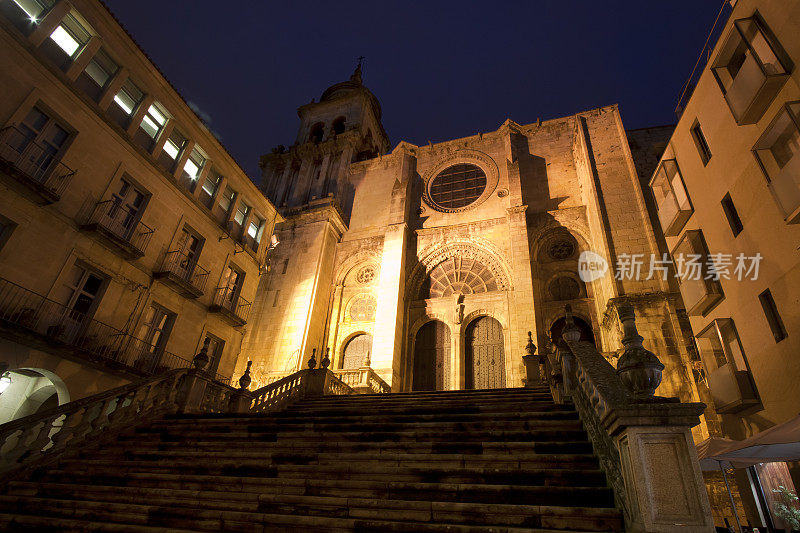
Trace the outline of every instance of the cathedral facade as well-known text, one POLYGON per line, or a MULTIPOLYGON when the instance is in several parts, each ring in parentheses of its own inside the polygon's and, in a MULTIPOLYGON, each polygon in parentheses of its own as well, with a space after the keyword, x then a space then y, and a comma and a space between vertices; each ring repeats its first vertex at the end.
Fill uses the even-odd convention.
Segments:
POLYGON ((653 229, 652 213, 640 182, 650 177, 663 145, 654 141, 669 135, 671 128, 626 132, 617 106, 609 106, 566 117, 524 125, 507 120, 495 131, 423 146, 400 142, 391 151, 377 98, 364 86, 358 68, 349 80, 329 87, 319 99, 297 109, 301 122, 296 142, 262 157, 262 190, 286 219, 275 227, 280 242, 270 258, 270 272, 262 277, 239 364, 252 360, 255 379, 262 384, 303 367, 313 354, 329 353, 333 370, 369 366, 397 391, 522 386, 525 376, 521 357, 530 332, 540 352, 561 336, 565 304, 570 304, 585 338, 592 341, 612 361, 621 345, 615 308, 625 300, 635 304, 644 341, 667 365, 659 394, 693 400, 699 396, 691 376, 691 336, 674 282, 655 276, 615 276, 614 267, 623 257, 660 255, 664 249, 662 236, 653 229), (610 268, 600 277, 578 275, 580 257, 601 257, 610 268))

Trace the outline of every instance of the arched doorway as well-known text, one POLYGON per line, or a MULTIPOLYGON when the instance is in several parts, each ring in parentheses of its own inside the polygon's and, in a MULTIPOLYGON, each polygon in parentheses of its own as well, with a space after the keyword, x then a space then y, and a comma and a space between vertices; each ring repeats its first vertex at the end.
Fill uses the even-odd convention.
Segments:
MULTIPOLYGON (((575 324, 581 332, 580 341, 585 341, 595 343, 592 327, 579 317, 573 316, 573 319, 575 324)), ((561 317, 554 322, 550 329, 551 340, 555 343, 560 342, 566 320, 565 317, 561 317)))
POLYGON ((414 354, 412 390, 416 391, 435 390, 449 390, 450 358, 450 334, 449 329, 442 321, 434 320, 427 323, 420 328, 416 335, 414 354))
POLYGON ((65 385, 59 377, 51 372, 41 369, 19 368, 3 374, 4 379, 2 385, 3 389, 0 394, 0 424, 44 411, 70 401, 69 394, 65 385))
POLYGON ((465 389, 480 389, 501 388, 505 387, 505 365, 503 331, 501 324, 495 319, 484 315, 472 321, 467 327, 465 337, 465 389))
POLYGON ((341 363, 341 369, 355 369, 363 367, 367 355, 371 350, 373 339, 370 334, 363 333, 355 336, 348 341, 345 347, 341 363))

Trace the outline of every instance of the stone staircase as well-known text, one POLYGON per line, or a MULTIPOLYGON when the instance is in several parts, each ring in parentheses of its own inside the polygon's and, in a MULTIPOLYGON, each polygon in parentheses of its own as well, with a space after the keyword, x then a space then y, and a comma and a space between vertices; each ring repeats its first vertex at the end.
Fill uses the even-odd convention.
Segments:
POLYGON ((554 404, 546 387, 538 388, 323 397, 303 400, 278 413, 259 415, 186 415, 161 418, 145 426, 125 431, 113 444, 64 455, 55 463, 34 470, 28 478, 9 481, 0 494, 0 529, 8 531, 52 530, 65 531, 416 531, 480 532, 623 531, 622 517, 576 412, 568 406, 554 404))

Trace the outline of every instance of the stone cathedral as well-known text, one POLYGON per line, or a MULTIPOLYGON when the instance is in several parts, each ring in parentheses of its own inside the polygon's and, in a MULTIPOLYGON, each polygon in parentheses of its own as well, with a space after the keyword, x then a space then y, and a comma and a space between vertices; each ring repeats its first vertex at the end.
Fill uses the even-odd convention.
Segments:
POLYGON ((664 237, 653 229, 651 204, 640 183, 649 178, 672 128, 626 132, 616 105, 523 126, 507 118, 496 130, 420 147, 403 141, 392 148, 381 121, 381 103, 363 83, 360 66, 348 80, 328 87, 318 100, 297 108, 301 122, 295 143, 288 148, 281 146, 261 158, 262 190, 280 210, 282 220, 275 229, 279 243, 270 256, 269 274, 262 276, 237 371, 251 359, 254 379, 261 384, 304 367, 312 354, 329 353, 332 369, 370 367, 397 391, 511 387, 523 385, 523 356, 529 330, 540 352, 561 335, 565 304, 570 303, 585 340, 591 340, 612 362, 621 346, 617 306, 633 302, 646 346, 659 355, 666 368, 659 394, 695 401, 699 396, 688 366, 696 358, 677 287, 660 278, 616 279, 612 272, 586 284, 577 273, 580 253, 593 250, 613 265, 622 254, 662 254, 664 237))

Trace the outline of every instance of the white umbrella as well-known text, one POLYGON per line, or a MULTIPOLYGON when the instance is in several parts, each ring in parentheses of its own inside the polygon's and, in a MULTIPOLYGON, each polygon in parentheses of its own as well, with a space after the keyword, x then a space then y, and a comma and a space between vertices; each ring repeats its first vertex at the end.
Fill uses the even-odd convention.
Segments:
POLYGON ((718 459, 731 461, 736 464, 750 465, 765 462, 773 462, 796 461, 800 460, 800 414, 786 422, 761 432, 732 446, 728 449, 718 454, 718 459))

